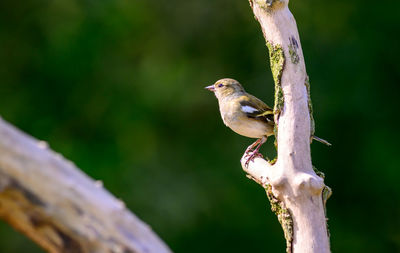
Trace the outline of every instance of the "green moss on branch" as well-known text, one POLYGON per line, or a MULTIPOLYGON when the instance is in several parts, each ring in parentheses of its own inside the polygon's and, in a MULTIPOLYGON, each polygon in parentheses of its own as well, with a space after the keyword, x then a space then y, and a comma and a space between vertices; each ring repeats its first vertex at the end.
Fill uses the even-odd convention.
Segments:
POLYGON ((286 241, 286 246, 287 244, 286 251, 287 253, 291 253, 292 252, 293 230, 293 221, 291 215, 289 211, 286 207, 283 202, 279 201, 273 194, 271 185, 267 185, 267 187, 265 188, 267 196, 270 202, 271 206, 271 210, 276 214, 284 232, 284 234, 286 241))
POLYGON ((275 96, 274 113, 275 115, 279 115, 283 107, 284 103, 284 99, 283 92, 281 84, 281 79, 284 67, 285 61, 285 59, 283 49, 281 45, 274 45, 270 42, 267 42, 267 46, 269 50, 269 54, 270 64, 271 70, 275 84, 275 96))
POLYGON ((310 91, 310 86, 309 77, 307 76, 305 81, 305 85, 307 90, 308 102, 308 106, 310 118, 310 137, 311 139, 314 135, 315 129, 315 123, 313 115, 313 110, 310 91))
POLYGON ((262 8, 268 11, 273 9, 284 5, 286 1, 284 0, 253 0, 254 2, 262 8))

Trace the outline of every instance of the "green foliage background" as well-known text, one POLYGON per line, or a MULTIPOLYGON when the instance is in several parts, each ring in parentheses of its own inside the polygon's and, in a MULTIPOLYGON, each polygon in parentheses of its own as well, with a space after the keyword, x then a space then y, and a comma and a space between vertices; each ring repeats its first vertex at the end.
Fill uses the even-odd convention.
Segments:
MULTIPOLYGON (((202 88, 223 77, 236 78, 251 92, 271 105, 273 100, 273 83, 267 59, 267 51, 261 31, 246 0, 207 0, 199 1, 177 0, 99 0, 27 0, 22 2, 8 0, 0 2, 0 116, 39 139, 48 141, 51 147, 73 161, 91 177, 103 181, 106 188, 126 202, 128 207, 152 227, 175 252, 284 252, 285 246, 282 231, 267 202, 264 190, 243 175, 239 162, 240 156, 252 140, 237 135, 222 124, 215 97, 202 88)), ((298 25, 310 80, 316 123, 316 134, 334 143, 331 149, 317 143, 312 144, 314 166, 326 173, 326 183, 333 188, 334 194, 328 202, 329 225, 333 252, 400 252, 399 162, 397 157, 399 150, 399 36, 398 1, 339 0, 335 1, 293 0, 290 5, 298 25)), ((39 248, 5 224, 0 223, 0 252, 43 252, 39 248)), ((273 145, 271 139, 262 152, 271 154, 273 145)))

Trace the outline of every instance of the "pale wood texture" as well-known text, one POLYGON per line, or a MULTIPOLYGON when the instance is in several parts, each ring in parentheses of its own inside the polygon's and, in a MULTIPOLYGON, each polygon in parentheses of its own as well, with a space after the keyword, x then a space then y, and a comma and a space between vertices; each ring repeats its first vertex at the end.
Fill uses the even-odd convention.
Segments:
POLYGON ((127 209, 122 201, 117 199, 104 189, 100 181, 94 181, 78 169, 74 164, 48 148, 46 143, 35 139, 18 130, 0 118, 0 216, 15 228, 28 236, 48 252, 66 252, 83 253, 94 252, 98 253, 109 252, 167 253, 171 251, 146 224, 141 221, 127 209))
POLYGON ((308 96, 306 82, 308 82, 302 50, 295 20, 288 8, 288 0, 263 1, 253 0, 250 4, 256 18, 260 24, 267 43, 282 47, 285 59, 282 75, 280 79, 284 102, 281 112, 275 117, 278 127, 277 143, 278 147, 276 163, 272 165, 260 157, 255 158, 247 167, 245 166, 246 154, 242 158, 242 166, 248 175, 265 188, 270 184, 274 196, 288 209, 293 222, 292 235, 293 239, 287 250, 296 253, 323 253, 330 252, 330 248, 323 202, 321 194, 325 186, 322 178, 316 175, 312 167, 310 151, 310 116, 308 104, 308 96), (297 45, 296 52, 293 52, 293 44, 297 45))

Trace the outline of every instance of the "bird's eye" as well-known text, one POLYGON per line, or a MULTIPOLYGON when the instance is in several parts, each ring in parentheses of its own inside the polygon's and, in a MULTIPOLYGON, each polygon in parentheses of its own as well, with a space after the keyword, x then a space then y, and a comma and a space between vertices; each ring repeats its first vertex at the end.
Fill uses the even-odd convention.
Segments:
POLYGON ((217 85, 219 86, 217 87, 221 87, 225 86, 221 83, 217 85))

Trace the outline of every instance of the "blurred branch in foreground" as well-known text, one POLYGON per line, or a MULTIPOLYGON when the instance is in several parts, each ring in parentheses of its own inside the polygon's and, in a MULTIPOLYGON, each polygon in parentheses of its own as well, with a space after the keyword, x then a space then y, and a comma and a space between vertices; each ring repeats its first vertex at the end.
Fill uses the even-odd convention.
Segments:
POLYGON ((49 149, 46 142, 36 140, 22 132, 0 118, 0 216, 13 227, 23 233, 49 252, 149 252, 166 253, 171 251, 148 226, 140 220, 126 208, 123 202, 117 199, 104 189, 100 181, 94 181, 82 172, 71 162, 49 149))

